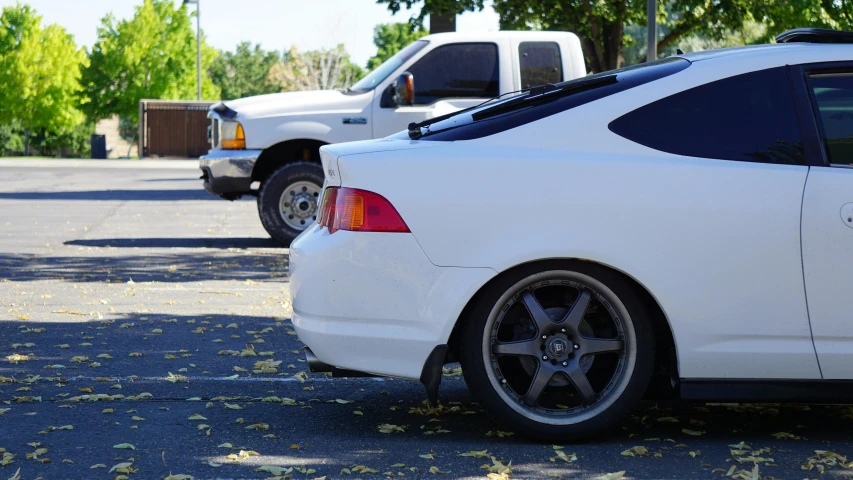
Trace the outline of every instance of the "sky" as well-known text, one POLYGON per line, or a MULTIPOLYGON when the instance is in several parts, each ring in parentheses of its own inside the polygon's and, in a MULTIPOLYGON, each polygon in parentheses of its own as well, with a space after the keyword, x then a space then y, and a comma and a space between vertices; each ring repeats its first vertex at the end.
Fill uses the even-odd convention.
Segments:
MULTIPOLYGON (((396 15, 391 15, 385 5, 378 5, 375 0, 201 0, 201 26, 209 44, 221 50, 233 50, 240 41, 260 43, 265 50, 285 50, 295 45, 300 50, 331 48, 340 43, 344 44, 355 63, 364 66, 376 50, 372 42, 372 34, 375 24, 406 21, 417 12, 402 10, 396 15)), ((0 0, 0 6, 11 6, 19 2, 29 4, 43 17, 43 24, 58 23, 74 36, 78 45, 90 47, 97 41, 97 28, 102 18, 111 11, 118 18, 132 18, 135 6, 141 4, 142 0, 0 0)), ((466 13, 457 18, 457 32, 498 31, 498 16, 494 12, 489 1, 485 11, 466 13)), ((177 6, 183 1, 175 0, 177 6)), ((190 11, 196 7, 190 4, 190 11)))

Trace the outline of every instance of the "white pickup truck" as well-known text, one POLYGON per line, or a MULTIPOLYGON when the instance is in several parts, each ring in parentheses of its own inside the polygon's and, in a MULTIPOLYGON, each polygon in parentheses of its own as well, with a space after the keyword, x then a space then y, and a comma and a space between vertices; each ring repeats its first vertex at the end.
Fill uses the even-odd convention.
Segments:
POLYGON ((280 93, 217 103, 209 110, 211 151, 200 162, 205 190, 231 201, 245 195, 257 195, 260 219, 268 233, 279 242, 287 244, 316 219, 324 175, 318 149, 325 144, 379 138, 404 130, 408 125, 471 107, 496 96, 544 84, 566 81, 586 74, 579 37, 569 32, 505 32, 473 34, 449 33, 429 35, 410 44, 345 91, 332 90, 280 93))

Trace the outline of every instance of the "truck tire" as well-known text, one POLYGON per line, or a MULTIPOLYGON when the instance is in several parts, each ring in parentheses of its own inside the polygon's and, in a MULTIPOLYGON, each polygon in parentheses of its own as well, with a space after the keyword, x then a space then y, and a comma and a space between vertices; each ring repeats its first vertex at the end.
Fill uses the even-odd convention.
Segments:
POLYGON ((275 240, 286 246, 317 219, 319 212, 320 195, 324 179, 324 172, 319 164, 307 162, 297 162, 280 167, 261 183, 258 199, 258 210, 261 221, 268 234, 275 240))

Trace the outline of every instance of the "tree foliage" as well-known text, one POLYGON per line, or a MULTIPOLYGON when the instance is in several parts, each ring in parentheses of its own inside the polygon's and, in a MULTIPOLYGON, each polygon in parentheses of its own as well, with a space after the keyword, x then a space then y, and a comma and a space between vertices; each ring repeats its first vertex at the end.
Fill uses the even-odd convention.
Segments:
POLYGON ((392 23, 377 25, 374 29, 373 41, 378 50, 376 54, 368 60, 367 70, 372 70, 377 67, 389 58, 406 46, 418 39, 428 34, 428 32, 419 26, 408 23, 392 23))
MULTIPOLYGON (((728 44, 732 36, 737 36, 751 22, 763 31, 761 35, 744 37, 746 41, 765 42, 786 29, 805 26, 849 29, 853 20, 853 4, 848 0, 658 0, 660 33, 657 44, 658 51, 670 51, 677 43, 690 38, 700 38, 709 43, 728 44)), ((625 64, 624 47, 633 45, 636 37, 629 35, 631 27, 641 26, 646 23, 646 0, 493 0, 494 9, 499 14, 501 29, 571 31, 579 35, 589 70, 597 72, 620 67, 625 64)), ((484 9, 482 0, 377 0, 395 13, 401 9, 422 5, 420 13, 411 20, 416 24, 431 12, 446 13, 450 11, 460 12, 484 9)))
POLYGON ((364 70, 357 65, 353 64, 343 45, 339 45, 333 49, 323 49, 312 51, 300 52, 294 47, 283 55, 281 60, 272 67, 267 77, 267 83, 276 86, 277 91, 330 90, 348 87, 364 76, 364 70))
POLYGON ((270 70, 278 61, 280 57, 279 53, 275 51, 263 51, 260 45, 253 45, 249 42, 241 42, 234 52, 222 52, 213 62, 208 69, 208 74, 215 85, 221 89, 221 99, 228 100, 280 91, 277 86, 267 83, 267 76, 270 70))
POLYGON ((461 14, 467 11, 481 11, 485 6, 485 0, 377 0, 377 3, 388 5, 388 9, 394 14, 398 13, 402 8, 411 9, 421 3, 422 7, 417 15, 411 18, 410 23, 419 27, 423 27, 423 22, 426 16, 432 13, 441 14, 461 14))
POLYGON ((40 17, 27 5, 19 5, 12 7, 5 7, 0 18, 0 91, 0 118, 4 123, 19 125, 24 133, 23 151, 27 150, 30 132, 43 131, 51 134, 65 130, 72 130, 85 119, 79 108, 81 67, 86 61, 85 51, 77 48, 72 36, 58 25, 49 25, 43 28, 40 17))
MULTIPOLYGON (((197 94, 196 75, 196 37, 185 5, 175 8, 174 0, 145 0, 143 4, 137 7, 132 19, 119 21, 111 14, 106 16, 98 30, 98 40, 90 53, 90 64, 83 72, 82 83, 89 101, 85 106, 86 113, 94 120, 104 119, 114 114, 137 121, 139 101, 143 99, 195 99, 197 94)), ((206 99, 218 99, 221 91, 204 73, 217 55, 217 51, 206 45, 202 38, 202 96, 206 99)))

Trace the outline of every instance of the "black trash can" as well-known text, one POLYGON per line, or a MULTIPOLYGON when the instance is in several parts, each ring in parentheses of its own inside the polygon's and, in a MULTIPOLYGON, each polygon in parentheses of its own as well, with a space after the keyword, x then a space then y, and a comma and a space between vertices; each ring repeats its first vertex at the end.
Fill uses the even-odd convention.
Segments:
POLYGON ((90 139, 91 153, 91 158, 96 159, 107 159, 106 136, 104 135, 93 134, 90 139))

